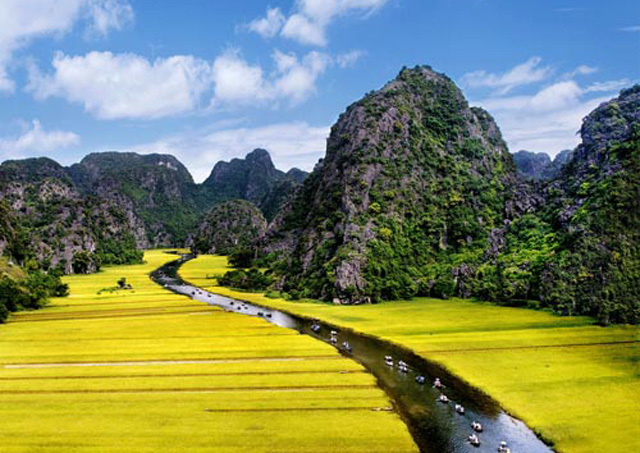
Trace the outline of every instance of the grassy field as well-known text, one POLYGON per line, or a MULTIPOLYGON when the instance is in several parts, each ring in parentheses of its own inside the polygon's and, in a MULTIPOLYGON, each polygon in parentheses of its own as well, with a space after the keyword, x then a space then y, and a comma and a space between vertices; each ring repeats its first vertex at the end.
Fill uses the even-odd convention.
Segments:
POLYGON ((611 450, 640 451, 640 328, 631 326, 598 327, 587 317, 558 317, 546 312, 504 307, 456 299, 444 301, 424 298, 364 306, 337 306, 310 301, 289 302, 281 299, 271 299, 259 294, 242 293, 215 286, 215 280, 206 277, 226 272, 227 266, 225 257, 201 256, 183 266, 181 274, 186 280, 220 294, 227 295, 313 317, 387 339, 406 346, 427 358, 436 360, 461 377, 492 395, 508 410, 524 420, 546 438, 552 440, 560 452, 602 452, 611 450))
POLYGON ((65 277, 71 288, 71 297, 53 300, 49 308, 13 315, 8 324, 0 326, 0 452, 112 452, 205 451, 228 452, 404 452, 417 450, 404 424, 394 412, 376 410, 390 406, 388 399, 359 365, 338 355, 333 348, 290 330, 275 327, 262 320, 226 312, 174 294, 149 281, 148 273, 173 257, 156 250, 145 254, 146 265, 111 267, 96 275, 65 277), (119 278, 126 277, 133 290, 97 293, 102 289, 115 286, 119 278))

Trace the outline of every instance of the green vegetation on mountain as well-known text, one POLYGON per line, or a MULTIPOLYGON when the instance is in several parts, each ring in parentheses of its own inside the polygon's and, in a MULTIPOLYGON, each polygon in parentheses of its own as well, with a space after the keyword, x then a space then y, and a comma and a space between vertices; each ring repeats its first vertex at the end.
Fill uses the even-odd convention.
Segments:
POLYGON ((294 168, 285 173, 275 167, 268 152, 263 149, 255 149, 243 159, 233 159, 229 162, 220 161, 214 167, 210 175, 203 183, 200 188, 200 197, 208 201, 209 205, 233 199, 241 199, 249 201, 258 207, 269 221, 274 218, 282 206, 306 178, 307 172, 294 168))
POLYGON ((637 294, 640 272, 638 133, 640 121, 640 87, 623 91, 619 98, 599 107, 585 120, 582 130, 583 143, 563 166, 567 153, 560 157, 558 177, 540 184, 518 177, 514 162, 492 118, 481 109, 470 107, 450 79, 425 67, 403 70, 395 80, 349 107, 332 129, 325 157, 267 232, 266 238, 257 244, 261 254, 258 264, 268 267, 277 290, 347 304, 424 296, 441 297, 475 297, 508 305, 551 308, 560 313, 594 315, 603 322, 640 322, 640 308, 637 294))
POLYGON ((300 184, 307 174, 295 168, 286 174, 274 168, 267 151, 258 150, 249 154, 245 160, 235 159, 229 164, 222 162, 217 165, 207 184, 196 185, 187 170, 175 157, 168 155, 108 152, 90 154, 79 163, 66 168, 47 158, 29 159, 3 162, 0 166, 0 255, 9 256, 20 264, 63 273, 88 273, 96 271, 104 264, 122 264, 139 263, 142 259, 142 249, 161 246, 183 246, 198 227, 205 232, 208 220, 202 218, 211 207, 232 197, 263 201, 262 210, 268 216, 274 216, 300 184), (241 169, 240 173, 221 171, 228 167, 241 169))
POLYGON ((267 223, 261 211, 249 201, 241 200, 231 200, 220 204, 211 209, 202 220, 197 230, 194 234, 194 242, 191 248, 198 253, 212 253, 226 255, 231 253, 235 248, 248 246, 259 238, 266 231, 267 223))
POLYGON ((117 264, 139 262, 142 258, 142 253, 136 249, 136 241, 134 236, 135 224, 122 207, 112 202, 81 194, 64 168, 50 159, 42 158, 3 162, 0 169, 0 255, 8 256, 18 264, 28 269, 40 269, 60 274, 74 272, 94 272, 103 264, 117 264))

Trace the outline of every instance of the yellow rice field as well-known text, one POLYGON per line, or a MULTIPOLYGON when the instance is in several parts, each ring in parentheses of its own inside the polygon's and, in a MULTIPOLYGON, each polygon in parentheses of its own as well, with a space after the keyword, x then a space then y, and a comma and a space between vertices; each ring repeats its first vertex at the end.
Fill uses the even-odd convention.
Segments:
POLYGON ((344 358, 328 345, 257 319, 226 312, 169 292, 149 280, 148 273, 174 257, 158 250, 145 253, 146 264, 107 268, 100 274, 64 277, 72 292, 68 298, 55 299, 44 310, 15 314, 0 330, 0 452, 203 452, 207 451, 224 452, 408 452, 417 450, 403 422, 394 412, 386 410, 391 404, 373 378, 354 362, 344 358), (99 290, 113 286, 124 276, 134 289, 98 294, 99 290))
POLYGON ((547 312, 505 307, 456 299, 446 301, 426 298, 364 306, 337 306, 310 301, 290 301, 268 298, 261 294, 243 293, 216 286, 216 281, 210 277, 224 273, 228 269, 225 256, 201 256, 182 267, 181 275, 187 280, 213 292, 312 317, 387 339, 410 348, 419 354, 442 364, 459 376, 493 396, 508 410, 524 420, 545 438, 554 442, 556 450, 567 452, 640 451, 640 329, 636 326, 599 327, 588 317, 559 317, 547 312))

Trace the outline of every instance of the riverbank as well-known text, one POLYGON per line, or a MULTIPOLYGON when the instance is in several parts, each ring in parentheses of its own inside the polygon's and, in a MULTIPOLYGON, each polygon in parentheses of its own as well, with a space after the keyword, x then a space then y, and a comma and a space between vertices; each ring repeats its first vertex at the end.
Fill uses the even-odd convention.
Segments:
POLYGON ((158 251, 145 252, 145 265, 109 267, 99 274, 64 277, 72 292, 68 298, 54 299, 47 309, 13 315, 7 325, 0 326, 0 450, 14 452, 83 451, 296 452, 409 452, 417 450, 403 421, 388 408, 391 402, 360 365, 339 355, 332 347, 295 332, 270 325, 261 320, 226 312, 169 292, 148 279, 150 272, 177 257, 158 251), (116 282, 124 276, 132 290, 115 290, 116 282))
POLYGON ((183 265, 181 275, 187 280, 210 291, 306 316, 314 317, 404 345, 425 358, 437 361, 462 378, 496 398, 504 407, 555 444, 556 450, 570 452, 590 452, 605 451, 616 445, 628 451, 640 450, 639 418, 635 402, 640 394, 638 359, 640 355, 640 329, 632 326, 599 327, 588 317, 559 317, 546 312, 504 307, 456 299, 445 301, 425 298, 365 306, 337 306, 310 301, 293 302, 265 297, 261 294, 237 292, 216 286, 214 279, 206 278, 224 273, 227 269, 225 257, 201 256, 183 265))

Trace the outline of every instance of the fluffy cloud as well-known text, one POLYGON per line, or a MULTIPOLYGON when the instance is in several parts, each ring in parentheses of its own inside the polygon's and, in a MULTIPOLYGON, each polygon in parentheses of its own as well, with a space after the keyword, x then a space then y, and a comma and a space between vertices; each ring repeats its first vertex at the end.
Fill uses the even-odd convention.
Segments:
POLYGON ((552 72, 552 68, 548 66, 540 66, 542 59, 539 57, 533 57, 525 62, 516 66, 510 70, 502 74, 490 73, 484 70, 475 71, 464 74, 461 79, 462 84, 469 87, 488 87, 497 89, 499 94, 505 94, 519 86, 526 85, 541 81, 548 78, 552 72))
POLYGON ((49 131, 44 130, 38 120, 34 120, 31 125, 23 130, 22 134, 14 138, 10 138, 0 139, 0 156, 4 159, 28 157, 30 155, 40 155, 45 152, 50 152, 80 144, 80 138, 76 133, 57 130, 49 131))
POLYGON ((329 26, 336 18, 350 14, 358 14, 367 15, 372 13, 384 6, 389 0, 297 0, 293 13, 286 19, 278 9, 267 9, 266 17, 257 19, 248 24, 248 28, 264 37, 274 37, 279 31, 282 36, 306 45, 323 46, 327 45, 326 31, 329 26))
POLYGON ((33 40, 40 37, 63 34, 72 29, 75 23, 81 20, 85 20, 89 31, 104 35, 112 29, 120 29, 133 18, 133 11, 128 0, 3 0, 0 3, 0 91, 14 91, 15 85, 8 73, 8 67, 11 62, 16 51, 26 46, 33 40))
POLYGON ((270 38, 275 36, 280 30, 285 22, 285 17, 282 13, 279 8, 268 8, 267 10, 266 17, 256 19, 248 24, 247 23, 247 28, 265 38, 270 38))
MULTIPOLYGON (((250 105, 259 106, 269 102, 271 107, 276 107, 282 102, 292 105, 300 104, 315 92, 318 78, 333 64, 341 64, 326 54, 312 51, 300 58, 294 54, 275 51, 272 56, 275 69, 267 74, 260 65, 249 64, 237 50, 228 50, 216 58, 213 63, 191 56, 174 56, 151 61, 136 54, 114 54, 110 52, 91 52, 83 56, 70 56, 57 52, 52 61, 53 72, 44 74, 32 63, 27 89, 36 99, 44 100, 54 96, 83 105, 85 110, 100 119, 153 119, 192 112, 208 104, 217 109, 250 105)), ((355 58, 346 56, 346 61, 355 58)))
POLYGON ((541 89, 533 95, 490 98, 477 102, 495 116, 512 151, 524 149, 538 152, 542 151, 554 156, 560 150, 573 148, 581 141, 578 132, 583 118, 600 104, 614 96, 619 84, 604 82, 601 88, 610 87, 614 90, 601 90, 608 92, 607 96, 590 97, 591 93, 598 90, 581 87, 573 80, 558 82, 541 89))
POLYGON ((542 151, 552 155, 564 149, 574 148, 581 140, 578 134, 583 118, 601 103, 616 95, 619 90, 632 84, 629 79, 613 80, 586 84, 577 82, 575 78, 584 78, 598 72, 598 68, 586 65, 579 65, 572 70, 558 75, 555 81, 550 80, 556 69, 550 65, 543 67, 541 57, 533 57, 503 73, 492 73, 484 70, 465 73, 460 81, 473 99, 474 89, 493 88, 492 94, 476 103, 488 110, 496 119, 511 150, 516 151, 522 149, 533 151, 542 151), (523 95, 512 94, 517 88, 528 86, 527 94, 523 95), (531 93, 531 85, 538 87, 531 93))
POLYGON ((284 53, 277 50, 272 55, 276 69, 273 73, 266 75, 260 66, 251 65, 241 57, 238 51, 230 50, 215 59, 213 66, 214 104, 230 105, 247 104, 255 105, 268 101, 272 102, 285 101, 293 104, 297 104, 305 100, 314 93, 318 77, 323 74, 333 61, 327 54, 316 52, 310 52, 300 59, 294 53, 284 53))
POLYGON ((294 167, 311 170, 316 162, 325 154, 326 140, 329 134, 329 126, 312 126, 304 122, 292 122, 275 124, 253 128, 247 127, 234 127, 227 129, 184 134, 165 138, 152 143, 143 144, 130 148, 134 151, 142 153, 170 153, 176 155, 191 170, 196 181, 203 181, 209 174, 215 163, 221 160, 228 160, 234 157, 242 157, 255 148, 264 148, 269 151, 277 167, 284 170, 294 167))
POLYGON ((83 105, 85 110, 102 119, 131 118, 155 118, 187 112, 196 108, 203 94, 210 86, 210 67, 205 61, 189 56, 175 56, 151 62, 143 57, 132 54, 122 54, 116 55, 109 52, 91 52, 84 56, 68 56, 62 53, 56 54, 52 63, 54 70, 53 74, 42 75, 32 67, 28 88, 38 100, 55 96, 83 105))

